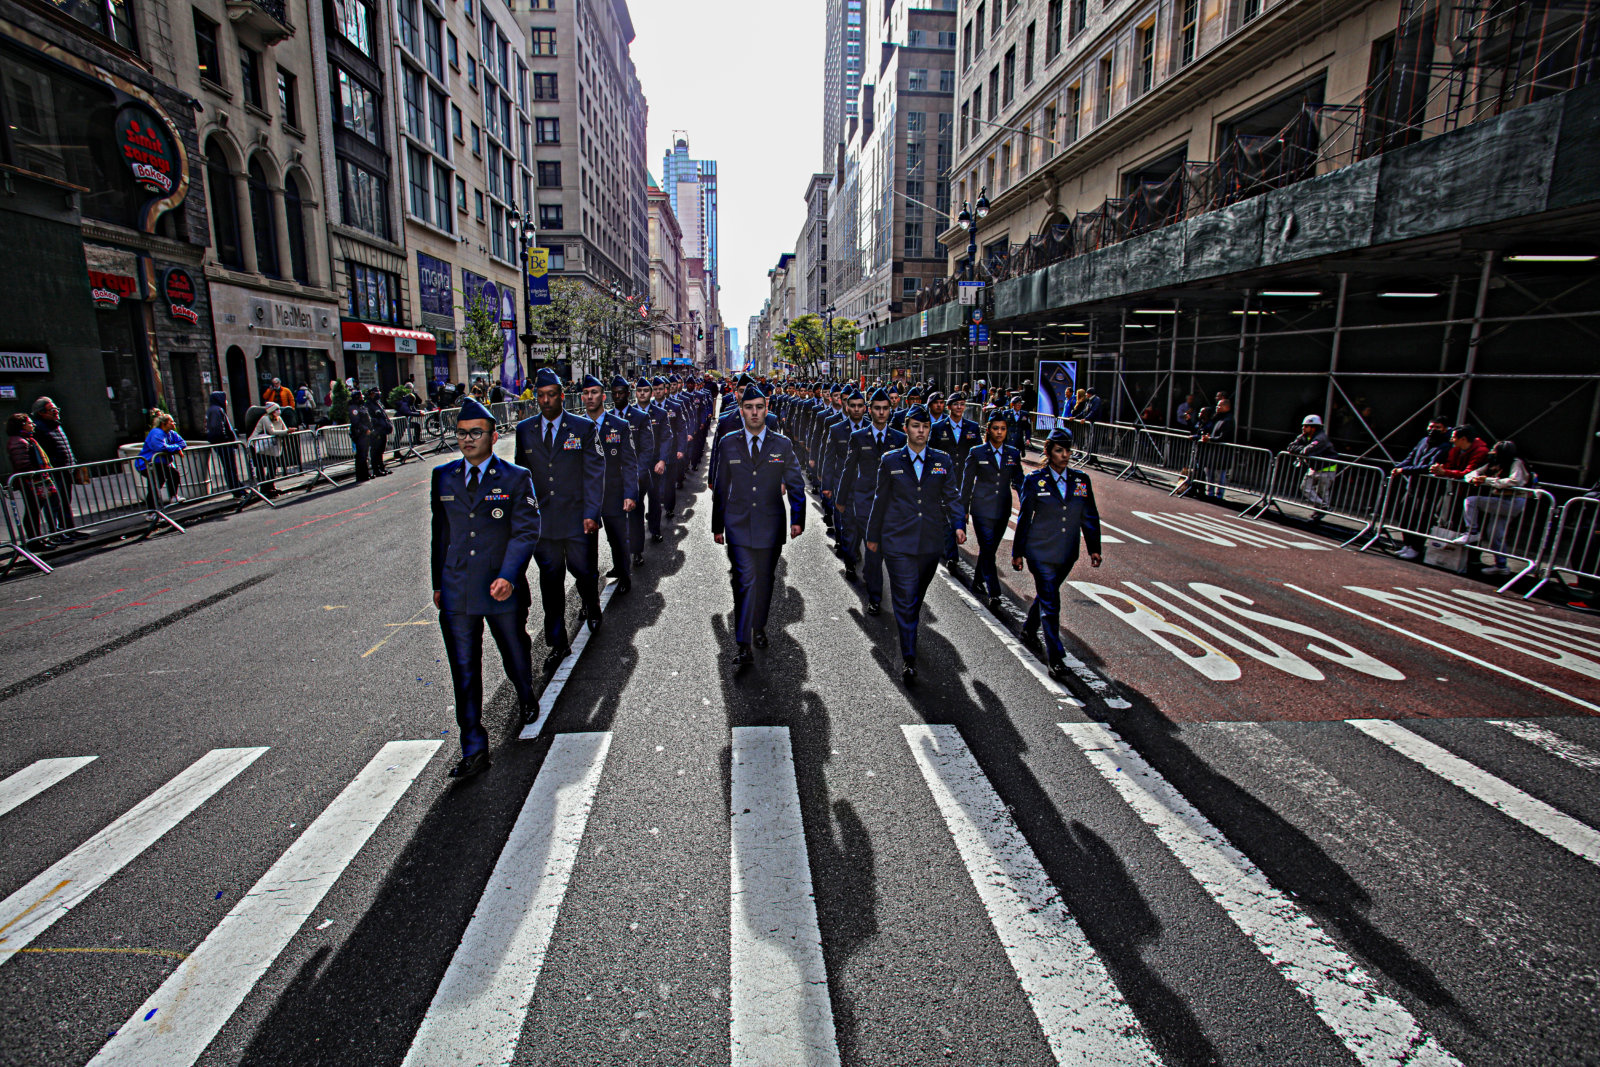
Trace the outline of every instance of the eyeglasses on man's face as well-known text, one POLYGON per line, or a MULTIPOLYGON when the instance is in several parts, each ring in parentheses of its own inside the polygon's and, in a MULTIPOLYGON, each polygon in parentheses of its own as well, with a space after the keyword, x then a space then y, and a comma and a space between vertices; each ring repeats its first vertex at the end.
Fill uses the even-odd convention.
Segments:
POLYGON ((457 429, 455 433, 456 439, 474 443, 481 440, 491 432, 487 430, 479 428, 468 430, 463 430, 457 429))

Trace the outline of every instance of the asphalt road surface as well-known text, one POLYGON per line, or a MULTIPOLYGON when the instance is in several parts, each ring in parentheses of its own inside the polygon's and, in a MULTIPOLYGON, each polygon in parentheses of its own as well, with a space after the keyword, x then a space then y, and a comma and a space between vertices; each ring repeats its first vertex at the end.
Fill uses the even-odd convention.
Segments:
POLYGON ((491 772, 462 785, 445 778, 458 752, 450 686, 427 582, 427 468, 409 463, 387 478, 250 510, 0 583, 0 1063, 41 1064, 967 1064, 1580 1064, 1600 1061, 1600 628, 1594 618, 1496 596, 1487 585, 1340 548, 1325 536, 1095 476, 1109 538, 1102 569, 1080 565, 1063 593, 1075 674, 1058 685, 1013 634, 1030 580, 1005 568, 1014 601, 997 617, 943 572, 929 591, 915 689, 903 688, 891 616, 870 617, 814 521, 783 556, 767 651, 738 679, 728 673, 731 591, 702 488, 562 680, 540 737, 518 741, 510 684, 490 688, 491 772))

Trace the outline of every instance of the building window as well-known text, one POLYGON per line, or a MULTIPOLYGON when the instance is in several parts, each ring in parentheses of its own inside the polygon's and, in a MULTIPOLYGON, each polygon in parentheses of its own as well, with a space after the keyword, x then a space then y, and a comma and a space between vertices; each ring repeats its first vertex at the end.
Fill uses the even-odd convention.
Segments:
POLYGON ((1042 154, 1045 159, 1053 158, 1055 151, 1058 132, 1057 108, 1053 104, 1044 108, 1044 134, 1042 146, 1042 154))
POLYGON ((982 93, 981 88, 974 88, 972 100, 972 137, 975 139, 979 137, 982 118, 982 93))
POLYGON ((490 208, 491 217, 490 222, 491 254, 495 259, 506 259, 505 238, 506 221, 504 209, 497 203, 491 203, 490 208))
POLYGON ((431 74, 440 81, 444 82, 443 51, 442 43, 443 35, 442 20, 425 12, 424 19, 424 53, 426 66, 431 74))
POLYGON ((907 36, 907 47, 914 48, 927 48, 927 31, 920 29, 909 29, 907 36))
POLYGON ((960 117, 961 146, 964 150, 969 141, 970 104, 963 102, 961 106, 960 117))
POLYGON ((395 324, 400 323, 400 280, 397 275, 353 261, 347 261, 347 271, 350 283, 349 299, 347 309, 349 318, 395 324))
POLYGON ((992 12, 992 21, 991 25, 992 35, 997 35, 1002 25, 1002 17, 1003 7, 1000 0, 995 0, 992 12))
POLYGON ((389 239, 386 181, 383 176, 371 172, 347 159, 339 159, 342 209, 342 219, 344 223, 384 239, 389 239))
POLYGON ((339 6, 338 26, 341 37, 364 55, 372 56, 371 28, 372 16, 371 9, 364 0, 344 0, 339 6))
POLYGON ((438 91, 430 89, 429 93, 430 109, 430 130, 433 150, 439 155, 447 159, 449 158, 449 139, 446 115, 448 106, 444 95, 438 91))
POLYGON ((297 180, 291 175, 285 177, 284 188, 285 210, 288 235, 290 264, 292 277, 301 284, 310 285, 306 241, 303 199, 297 180))
POLYGON ((919 293, 921 288, 921 279, 916 277, 903 277, 901 281, 901 296, 903 300, 915 300, 919 293))
POLYGON ((1069 144, 1075 143, 1079 139, 1081 131, 1082 94, 1081 85, 1075 85, 1066 89, 1066 126, 1063 139, 1064 143, 1069 144))
POLYGON ((1030 85, 1034 78, 1034 58, 1036 39, 1036 23, 1030 23, 1026 29, 1024 49, 1024 85, 1030 85))
POLYGON ((560 244, 551 244, 546 246, 549 253, 549 266, 551 270, 566 270, 564 250, 564 245, 560 244))
POLYGON ((397 0, 396 6, 398 15, 400 44, 414 55, 420 55, 417 20, 417 0, 397 0))
POLYGON ((451 120, 451 131, 453 139, 458 142, 464 142, 463 123, 463 114, 458 106, 450 104, 451 120))
POLYGON ((275 278, 280 277, 276 221, 272 194, 259 161, 252 159, 247 167, 247 182, 254 242, 259 273, 275 278))
POLYGON ((1114 51, 1101 58, 1099 64, 1098 96, 1096 107, 1096 125, 1105 122, 1111 113, 1112 99, 1112 81, 1114 74, 1114 51))
POLYGON ((532 48, 532 55, 543 57, 554 57, 558 55, 555 29, 545 29, 535 28, 531 30, 532 48))
POLYGON ((467 60, 467 79, 469 87, 475 90, 478 88, 478 65, 475 57, 468 53, 467 60))
POLYGON ((1015 95, 1016 67, 1016 50, 1014 46, 1007 50, 1004 59, 1004 87, 1003 104, 1008 107, 1013 103, 1015 95))
POLYGON ((455 178, 456 198, 456 206, 458 211, 464 212, 468 211, 467 194, 467 187, 465 181, 459 176, 455 178))
POLYGON ((989 96, 987 117, 992 120, 996 118, 998 114, 1000 98, 1000 79, 1001 71, 998 64, 990 71, 988 92, 989 96))
POLYGON ((535 101, 559 101, 558 84, 558 75, 553 73, 536 73, 532 75, 533 85, 533 96, 535 101))
POLYGON ((541 145, 560 144, 560 126, 559 119, 553 118, 539 118, 535 120, 536 130, 536 142, 541 145))
POLYGON ((446 31, 447 55, 447 60, 452 68, 459 70, 460 66, 459 59, 459 44, 458 39, 454 33, 450 31, 446 31))
POLYGON ((538 210, 539 227, 544 230, 560 230, 564 228, 563 205, 559 204, 540 204, 538 210))
POLYGON ((370 90, 342 68, 335 68, 340 102, 339 120, 341 127, 375 145, 381 146, 382 140, 375 96, 370 90))
POLYGON ((196 10, 193 14, 194 34, 199 78, 220 87, 224 84, 220 61, 218 43, 218 25, 196 10))
POLYGON ((260 74, 261 58, 260 53, 242 44, 239 49, 239 56, 242 94, 245 105, 262 109, 262 98, 260 74))
POLYGON ((424 221, 430 221, 429 164, 427 156, 415 146, 407 145, 406 150, 408 166, 410 201, 410 210, 413 215, 424 221))
POLYGON ((973 56, 973 26, 970 20, 963 29, 962 34, 963 38, 962 51, 962 70, 970 69, 973 56))
POLYGON ((955 92, 956 78, 956 72, 952 69, 944 69, 939 71, 939 91, 944 94, 951 95, 955 92))
POLYGON ((1147 93, 1153 88, 1155 71, 1155 25, 1154 20, 1136 30, 1136 44, 1138 51, 1138 87, 1140 95, 1147 93))
POLYGON ((243 261, 233 179, 221 148, 214 142, 209 143, 206 152, 207 203, 211 216, 215 254, 220 264, 236 269, 243 269, 243 261))
POLYGON ((482 144, 481 133, 481 128, 475 123, 471 123, 470 130, 471 150, 475 156, 481 156, 481 148, 482 144))
POLYGON ((1008 188, 1013 180, 1012 165, 1013 157, 1011 141, 1007 140, 1001 147, 1000 160, 1000 179, 1002 188, 1008 188))
POLYGON ((974 21, 975 37, 974 55, 981 55, 984 47, 984 38, 986 14, 986 4, 980 2, 977 7, 974 21))
POLYGON ((1183 0, 1180 19, 1180 48, 1181 64, 1185 66, 1193 62, 1196 57, 1200 0, 1183 0))
POLYGON ((1241 14, 1240 23, 1251 21, 1259 15, 1262 9, 1261 0, 1242 0, 1240 8, 1241 14))
POLYGON ((1074 39, 1086 28, 1087 0, 1071 0, 1071 15, 1069 33, 1070 38, 1074 39))
POLYGON ((442 229, 453 232, 453 214, 450 208, 451 175, 444 165, 435 162, 433 168, 434 222, 442 229))
POLYGON ((299 127, 297 88, 296 76, 280 67, 277 71, 277 86, 280 118, 286 125, 299 127))
POLYGON ((562 185, 561 163, 557 161, 540 161, 537 165, 538 183, 541 188, 556 188, 562 185))
POLYGON ((906 221, 904 225, 904 246, 903 253, 905 258, 912 259, 923 258, 923 223, 919 221, 906 221))
POLYGON ((404 100, 407 132, 420 141, 424 138, 425 117, 424 106, 423 76, 420 71, 409 67, 403 67, 402 88, 404 100))
POLYGON ((928 90, 928 69, 910 69, 907 87, 908 91, 920 92, 928 90))
POLYGON ((955 31, 938 31, 938 48, 954 51, 957 46, 957 35, 955 31))
POLYGON ((475 208, 475 217, 481 223, 484 219, 484 193, 480 190, 474 190, 475 208))

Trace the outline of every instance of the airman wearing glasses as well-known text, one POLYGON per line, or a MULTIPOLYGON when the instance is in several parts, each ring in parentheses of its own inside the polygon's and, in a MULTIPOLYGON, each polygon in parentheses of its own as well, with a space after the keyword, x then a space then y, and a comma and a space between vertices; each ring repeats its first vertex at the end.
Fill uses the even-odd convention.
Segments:
POLYGON ((450 775, 457 778, 472 777, 489 768, 487 734, 481 722, 483 697, 482 638, 486 621, 497 646, 507 674, 518 695, 523 725, 537 719, 538 708, 533 686, 531 641, 526 627, 531 597, 526 572, 539 538, 541 524, 537 497, 529 471, 495 455, 496 423, 493 414, 476 400, 463 401, 455 433, 462 458, 435 468, 432 480, 432 587, 452 676, 463 757, 450 775))

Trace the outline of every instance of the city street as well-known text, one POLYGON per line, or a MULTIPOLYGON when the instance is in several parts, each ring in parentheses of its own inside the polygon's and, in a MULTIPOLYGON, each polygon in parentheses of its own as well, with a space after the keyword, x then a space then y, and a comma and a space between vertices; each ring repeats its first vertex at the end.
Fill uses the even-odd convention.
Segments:
POLYGON ((734 677, 727 557, 712 541, 704 469, 691 473, 678 522, 547 697, 553 709, 538 738, 519 741, 515 696, 491 647, 484 653, 493 769, 459 785, 445 776, 459 754, 451 686, 428 579, 428 465, 404 464, 388 479, 280 501, 0 582, 0 1063, 45 1064, 955 1064, 1003 1067, 1061 1064, 1593 1064, 1600 1027, 1600 624, 1592 617, 1496 595, 1491 586, 1379 555, 1349 553, 1327 536, 1093 474, 1107 541, 1098 571, 1080 561, 1062 595, 1073 677, 1059 684, 1015 634, 1032 585, 1000 552, 1011 599, 999 618, 965 589, 971 566, 936 577, 923 614, 917 683, 903 686, 892 612, 873 618, 829 548, 817 508, 781 561, 768 647, 734 677))

